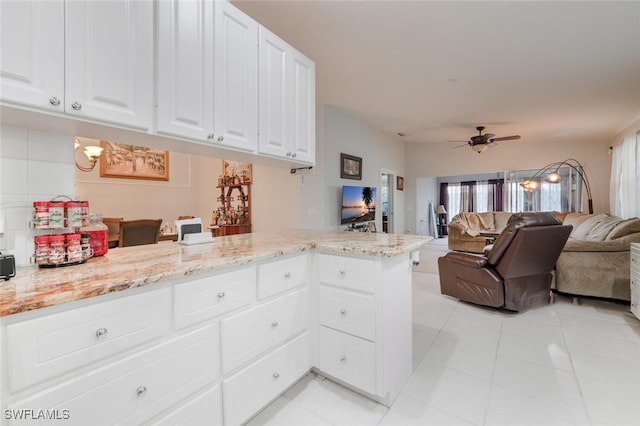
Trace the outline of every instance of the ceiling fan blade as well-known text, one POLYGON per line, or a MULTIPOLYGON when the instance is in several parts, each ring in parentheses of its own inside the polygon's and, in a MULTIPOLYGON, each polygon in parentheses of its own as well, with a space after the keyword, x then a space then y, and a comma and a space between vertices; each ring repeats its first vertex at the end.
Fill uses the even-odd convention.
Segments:
POLYGON ((491 133, 490 133, 486 133, 482 135, 485 139, 486 140, 488 140, 494 137, 496 135, 491 133))
POLYGON ((468 143, 468 141, 464 140, 447 140, 447 142, 460 143, 468 143))
POLYGON ((500 141, 517 140, 521 138, 521 136, 519 135, 512 135, 514 136, 501 137, 497 138, 493 138, 490 140, 491 142, 500 141))
POLYGON ((452 147, 454 149, 455 149, 468 146, 468 144, 463 144, 465 145, 460 145, 452 147))

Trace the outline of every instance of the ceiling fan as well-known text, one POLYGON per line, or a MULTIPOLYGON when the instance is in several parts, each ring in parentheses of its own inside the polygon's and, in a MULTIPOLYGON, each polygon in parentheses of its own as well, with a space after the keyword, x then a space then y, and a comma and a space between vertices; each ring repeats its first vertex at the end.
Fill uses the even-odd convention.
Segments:
POLYGON ((495 146, 497 141, 519 140, 522 137, 519 135, 515 135, 503 137, 495 137, 495 134, 489 133, 481 133, 485 130, 485 126, 477 126, 475 130, 478 130, 478 135, 470 137, 470 140, 466 141, 466 145, 460 145, 453 148, 458 148, 464 146, 470 146, 475 152, 480 153, 484 151, 489 147, 495 146))

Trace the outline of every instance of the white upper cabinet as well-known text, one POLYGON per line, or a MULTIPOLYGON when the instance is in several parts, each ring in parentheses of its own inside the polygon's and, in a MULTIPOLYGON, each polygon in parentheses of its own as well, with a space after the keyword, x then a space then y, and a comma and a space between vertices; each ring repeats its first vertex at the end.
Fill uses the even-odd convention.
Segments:
POLYGON ((112 1, 65 1, 66 22, 65 27, 65 112, 78 117, 97 120, 147 131, 151 129, 153 113, 153 1, 116 0, 112 1))
POLYGON ((238 9, 227 2, 218 1, 215 5, 215 50, 214 91, 214 115, 215 143, 225 147, 230 147, 255 153, 257 144, 258 106, 258 23, 238 9))
POLYGON ((156 133, 204 141, 213 140, 214 95, 213 88, 214 32, 213 0, 162 0, 157 3, 157 19, 158 29, 157 33, 156 82, 156 133))
POLYGON ((64 107, 64 2, 60 0, 50 1, 0 1, 0 29, 1 33, 0 60, 0 100, 53 111, 63 111, 64 107))
POLYGON ((292 89, 293 94, 292 123, 292 139, 290 145, 292 155, 295 154, 295 160, 307 163, 315 164, 315 136, 316 132, 315 123, 316 118, 315 113, 315 63, 311 60, 294 49, 292 51, 292 76, 293 80, 292 89))
POLYGON ((284 41, 263 27, 260 27, 259 46, 259 133, 258 149, 260 153, 281 158, 286 158, 294 161, 313 164, 315 160, 315 64, 284 41))

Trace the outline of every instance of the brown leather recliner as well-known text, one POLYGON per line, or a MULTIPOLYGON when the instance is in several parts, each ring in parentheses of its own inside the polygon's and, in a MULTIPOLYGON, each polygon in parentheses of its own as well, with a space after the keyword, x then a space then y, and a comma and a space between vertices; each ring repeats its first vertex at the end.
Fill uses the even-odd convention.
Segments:
POLYGON ((521 311, 537 305, 548 304, 550 300, 551 272, 572 229, 571 225, 563 225, 550 213, 519 213, 511 216, 506 227, 496 240, 492 247, 488 247, 483 256, 459 252, 450 252, 438 259, 441 293, 467 302, 516 311, 521 311))

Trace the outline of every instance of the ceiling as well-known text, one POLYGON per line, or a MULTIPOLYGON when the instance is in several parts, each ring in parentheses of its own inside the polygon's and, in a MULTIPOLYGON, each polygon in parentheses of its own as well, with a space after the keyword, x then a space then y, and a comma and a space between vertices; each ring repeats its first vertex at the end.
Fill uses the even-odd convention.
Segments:
POLYGON ((464 141, 477 133, 475 127, 482 124, 497 137, 522 134, 520 141, 500 142, 509 144, 608 141, 640 117, 640 1, 534 1, 331 1, 233 0, 234 4, 316 62, 317 102, 344 108, 376 128, 405 142, 428 143, 448 143, 453 140, 464 141))

